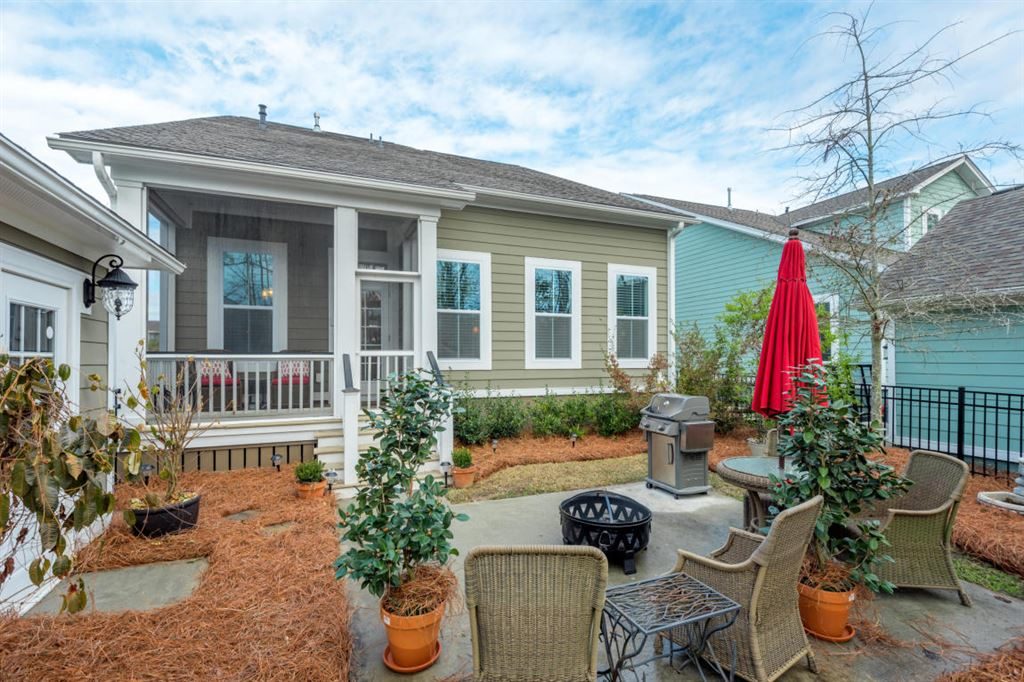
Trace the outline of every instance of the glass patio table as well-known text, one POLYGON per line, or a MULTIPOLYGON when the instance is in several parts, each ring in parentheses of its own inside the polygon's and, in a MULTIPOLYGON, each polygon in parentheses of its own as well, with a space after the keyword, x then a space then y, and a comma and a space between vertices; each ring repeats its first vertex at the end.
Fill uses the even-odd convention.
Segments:
POLYGON ((792 474, 792 458, 786 458, 784 467, 780 470, 778 457, 736 457, 723 460, 717 465, 716 472, 722 479, 728 483, 744 489, 747 493, 744 506, 744 525, 746 530, 755 532, 768 525, 769 507, 771 502, 770 489, 771 485, 770 474, 783 475, 792 474))

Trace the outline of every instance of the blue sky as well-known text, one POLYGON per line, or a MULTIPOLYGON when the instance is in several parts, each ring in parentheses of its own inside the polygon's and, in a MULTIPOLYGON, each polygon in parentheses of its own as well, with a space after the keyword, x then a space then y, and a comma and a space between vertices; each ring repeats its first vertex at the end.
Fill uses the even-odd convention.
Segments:
MULTIPOLYGON (((643 192, 724 204, 727 185, 733 187, 736 206, 778 212, 800 191, 792 156, 772 150, 785 140, 769 129, 786 121, 785 112, 814 98, 849 72, 849 55, 829 39, 812 37, 834 22, 824 15, 833 10, 864 11, 865 3, 762 2, 640 3, 437 3, 217 2, 56 3, 4 1, 0 7, 0 130, 96 195, 104 196, 91 170, 46 147, 44 136, 62 131, 135 124, 219 114, 256 115, 257 103, 267 103, 273 120, 307 126, 318 110, 324 129, 361 135, 374 133, 403 144, 526 165, 616 191, 643 192)), ((967 61, 952 82, 925 83, 908 97, 907 107, 942 99, 950 106, 984 103, 992 118, 934 129, 931 143, 915 142, 894 151, 885 162, 891 172, 901 172, 961 145, 996 137, 1024 144, 1024 34, 1017 34, 967 61)), ((938 56, 953 56, 1012 29, 1024 29, 1024 2, 878 2, 871 11, 878 23, 893 22, 878 47, 880 57, 897 56, 944 24, 962 22, 935 47, 938 56)), ((1008 157, 979 161, 997 183, 1024 182, 1024 165, 1008 157)))

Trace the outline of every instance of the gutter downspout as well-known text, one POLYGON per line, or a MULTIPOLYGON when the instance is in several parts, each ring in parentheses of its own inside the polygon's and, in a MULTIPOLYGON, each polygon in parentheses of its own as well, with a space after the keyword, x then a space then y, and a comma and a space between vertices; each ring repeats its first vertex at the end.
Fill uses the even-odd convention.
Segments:
POLYGON ((117 189, 111 177, 106 170, 102 153, 97 151, 92 151, 92 163, 96 176, 106 192, 108 196, 111 207, 116 206, 117 189))
POLYGON ((670 386, 670 390, 674 390, 676 375, 676 359, 674 349, 674 336, 676 321, 676 270, 675 266, 676 256, 675 240, 685 227, 685 223, 681 223, 667 232, 667 308, 667 343, 668 379, 670 386))

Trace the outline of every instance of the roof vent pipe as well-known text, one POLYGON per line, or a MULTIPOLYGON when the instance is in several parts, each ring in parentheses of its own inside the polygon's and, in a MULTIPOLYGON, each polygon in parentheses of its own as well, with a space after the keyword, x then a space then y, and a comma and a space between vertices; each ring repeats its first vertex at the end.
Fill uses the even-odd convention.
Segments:
POLYGON ((264 104, 259 104, 259 128, 267 128, 267 106, 264 104))
POLYGON ((321 132, 320 120, 320 116, 318 112, 314 112, 314 123, 313 130, 317 132, 321 132))
POLYGON ((731 210, 732 208, 732 189, 731 187, 727 187, 727 208, 731 210))

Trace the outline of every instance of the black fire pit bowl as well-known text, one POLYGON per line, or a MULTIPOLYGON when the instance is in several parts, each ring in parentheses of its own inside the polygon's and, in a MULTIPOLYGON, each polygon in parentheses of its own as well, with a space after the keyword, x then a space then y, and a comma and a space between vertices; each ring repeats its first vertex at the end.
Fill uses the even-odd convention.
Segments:
POLYGON ((630 575, 636 573, 635 554, 648 546, 652 514, 648 508, 629 497, 602 490, 596 490, 578 494, 560 503, 560 514, 563 543, 573 545, 587 545, 598 548, 611 560, 621 560, 625 574, 630 575))

